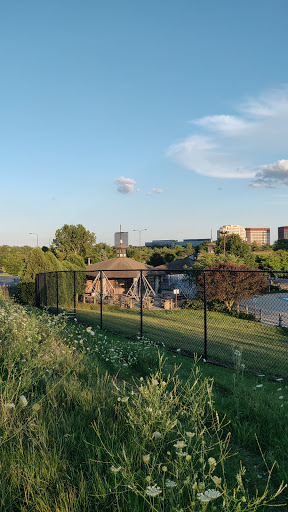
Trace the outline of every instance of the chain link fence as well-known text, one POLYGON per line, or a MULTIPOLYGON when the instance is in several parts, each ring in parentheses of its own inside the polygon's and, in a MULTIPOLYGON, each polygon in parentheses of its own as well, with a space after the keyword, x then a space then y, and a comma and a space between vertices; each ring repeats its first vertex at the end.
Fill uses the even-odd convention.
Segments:
POLYGON ((164 346, 168 349, 189 356, 196 354, 211 363, 269 375, 273 378, 288 376, 288 274, 283 272, 235 270, 194 270, 169 272, 150 269, 149 270, 117 271, 60 271, 37 274, 35 288, 37 308, 46 308, 51 312, 57 314, 64 313, 69 317, 88 325, 130 338, 143 340, 148 339, 164 346))

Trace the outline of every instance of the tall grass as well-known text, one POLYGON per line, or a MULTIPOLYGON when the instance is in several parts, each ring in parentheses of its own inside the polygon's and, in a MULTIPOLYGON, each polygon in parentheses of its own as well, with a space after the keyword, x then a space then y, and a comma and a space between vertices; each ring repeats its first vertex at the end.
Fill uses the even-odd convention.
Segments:
POLYGON ((1 461, 0 470, 0 511, 70 512, 119 511, 215 511, 261 511, 283 488, 279 482, 276 490, 270 463, 259 483, 247 481, 238 456, 232 456, 228 421, 215 410, 212 379, 202 376, 198 364, 194 364, 182 383, 180 368, 169 371, 172 359, 165 366, 160 356, 160 369, 151 376, 145 376, 157 363, 158 347, 148 342, 143 344, 124 341, 71 322, 13 304, 0 296, 0 399, 1 405, 0 428, 1 461), (255 487, 260 489, 258 495, 252 493, 255 487), (131 374, 140 376, 132 381, 131 374), (106 372, 111 369, 112 377, 106 372))

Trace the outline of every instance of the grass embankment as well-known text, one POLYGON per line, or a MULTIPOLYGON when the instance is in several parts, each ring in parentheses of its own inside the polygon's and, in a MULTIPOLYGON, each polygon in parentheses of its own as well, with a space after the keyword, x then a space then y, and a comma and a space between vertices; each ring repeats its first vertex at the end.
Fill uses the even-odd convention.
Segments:
POLYGON ((167 361, 159 374, 158 349, 153 343, 141 343, 94 330, 44 313, 14 305, 0 298, 1 439, 0 494, 0 511, 68 512, 121 511, 215 511, 222 510, 226 512, 265 510, 264 503, 250 497, 255 491, 264 492, 267 471, 255 440, 256 432, 269 467, 278 459, 271 482, 275 490, 282 479, 288 480, 287 463, 288 435, 287 431, 288 399, 286 382, 268 382, 265 377, 244 377, 241 372, 241 361, 237 359, 237 372, 200 364, 194 367, 193 360, 167 352, 167 361), (238 448, 247 472, 245 476, 241 472, 238 455, 229 458, 238 448), (114 385, 106 370, 118 378, 114 385), (176 376, 174 370, 175 363, 182 365, 176 376), (210 378, 213 374, 215 378, 214 392, 210 378), (232 432, 229 454, 227 443, 232 432), (156 374, 151 378, 145 377, 152 372, 156 374))
MULTIPOLYGON (((235 349, 242 353, 242 364, 245 364, 247 370, 264 373, 273 376, 288 376, 288 330, 285 328, 263 325, 258 322, 244 319, 239 319, 222 313, 208 312, 207 317, 207 346, 208 360, 222 363, 233 366, 235 362, 235 349)), ((143 332, 145 337, 158 343, 163 343, 167 348, 177 350, 179 348, 189 354, 197 353, 203 356, 204 352, 204 316, 203 311, 184 310, 170 311, 153 311, 143 310, 143 332)), ((140 315, 139 311, 121 309, 114 307, 103 307, 103 328, 110 331, 135 339, 139 335, 140 323, 140 315)), ((96 326, 100 324, 100 316, 99 307, 93 305, 91 310, 77 307, 77 318, 82 322, 96 326)))

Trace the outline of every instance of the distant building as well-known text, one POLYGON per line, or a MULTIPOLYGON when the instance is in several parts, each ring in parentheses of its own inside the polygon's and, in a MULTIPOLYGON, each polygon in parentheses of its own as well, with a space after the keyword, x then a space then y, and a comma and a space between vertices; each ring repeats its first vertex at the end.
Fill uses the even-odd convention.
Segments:
POLYGON ((183 241, 173 240, 154 240, 151 242, 146 242, 145 245, 146 247, 159 248, 167 247, 172 248, 176 246, 174 245, 179 245, 183 247, 187 247, 187 244, 191 244, 194 247, 198 246, 203 242, 208 242, 210 241, 209 237, 204 239, 184 239, 183 241))
POLYGON ((278 239, 288 239, 288 226, 281 226, 283 227, 278 227, 278 239))
POLYGON ((114 246, 117 246, 121 244, 120 240, 122 240, 122 244, 128 246, 129 246, 128 239, 128 232, 123 232, 122 230, 120 234, 120 232, 116 232, 114 235, 114 246))
POLYGON ((206 242, 210 242, 210 238, 206 238, 204 239, 185 239, 181 242, 177 242, 177 245, 184 246, 182 247, 187 247, 187 245, 188 243, 192 245, 194 247, 199 246, 201 243, 206 242))
POLYGON ((217 238, 219 238, 225 234, 227 235, 236 234, 240 236, 243 241, 246 241, 246 233, 245 228, 239 225, 223 225, 217 232, 217 238))
POLYGON ((146 242, 145 245, 146 247, 159 248, 168 247, 173 248, 179 242, 176 240, 152 240, 152 242, 146 242))
POLYGON ((260 246, 268 244, 270 245, 270 228, 245 228, 247 242, 250 243, 256 242, 257 245, 260 246))

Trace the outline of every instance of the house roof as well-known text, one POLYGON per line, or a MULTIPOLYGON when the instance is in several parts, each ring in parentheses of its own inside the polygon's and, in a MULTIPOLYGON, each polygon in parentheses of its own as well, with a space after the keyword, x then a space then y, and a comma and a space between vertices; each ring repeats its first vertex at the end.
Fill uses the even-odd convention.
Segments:
POLYGON ((145 264, 132 259, 127 257, 117 257, 100 262, 86 266, 87 273, 87 277, 94 279, 102 269, 108 279, 114 279, 133 278, 138 276, 140 270, 145 270, 145 275, 150 268, 145 264))
POLYGON ((171 262, 157 266, 152 270, 166 271, 176 273, 174 272, 180 271, 180 273, 188 267, 188 268, 193 266, 193 260, 189 257, 185 257, 187 258, 178 259, 174 260, 171 262))

